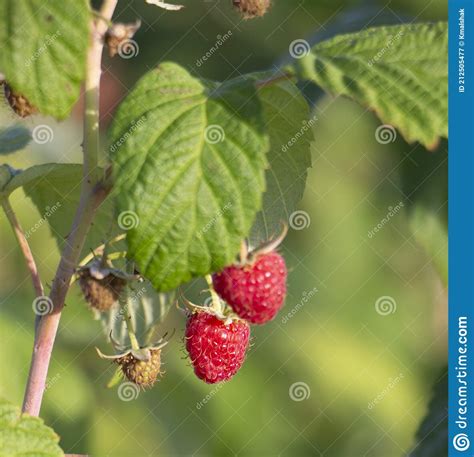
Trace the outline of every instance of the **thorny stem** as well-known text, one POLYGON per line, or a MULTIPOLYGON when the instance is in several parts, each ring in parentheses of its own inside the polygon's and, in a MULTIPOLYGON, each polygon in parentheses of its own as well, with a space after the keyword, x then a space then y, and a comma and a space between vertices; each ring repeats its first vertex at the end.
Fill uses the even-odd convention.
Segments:
POLYGON ((44 290, 36 264, 33 255, 26 237, 22 228, 7 197, 1 198, 1 203, 5 213, 11 225, 25 260, 28 269, 30 273, 36 296, 39 297, 44 295, 44 290))
MULTIPOLYGON (((90 39, 87 60, 87 70, 85 84, 84 133, 83 152, 84 150, 83 177, 80 200, 71 229, 66 241, 51 289, 50 297, 53 303, 53 309, 51 313, 42 317, 37 328, 31 364, 26 389, 23 407, 23 411, 35 416, 39 415, 49 364, 61 314, 74 272, 86 237, 97 210, 106 197, 109 191, 101 182, 101 173, 98 167, 99 143, 99 92, 101 72, 101 61, 104 44, 103 38, 107 30, 107 21, 99 20, 92 20, 90 28, 90 39)), ((111 20, 114 11, 118 0, 104 0, 99 14, 106 19, 111 20)))

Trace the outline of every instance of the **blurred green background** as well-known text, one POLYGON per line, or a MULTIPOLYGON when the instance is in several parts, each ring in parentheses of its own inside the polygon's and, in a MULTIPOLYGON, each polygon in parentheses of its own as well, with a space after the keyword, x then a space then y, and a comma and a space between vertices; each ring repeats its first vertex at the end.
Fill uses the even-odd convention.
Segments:
MULTIPOLYGON (((95 355, 94 345, 109 352, 98 321, 93 320, 76 287, 72 289, 64 310, 41 415, 61 436, 61 444, 67 452, 89 453, 95 456, 263 456, 392 457, 406 455, 413 446, 416 429, 426 411, 432 385, 446 361, 446 293, 430 259, 412 234, 408 215, 412 202, 429 195, 431 208, 444 217, 446 210, 446 143, 432 153, 399 139, 387 145, 377 143, 374 133, 380 122, 370 113, 348 100, 322 97, 315 106, 313 164, 301 210, 305 212, 305 228, 291 231, 282 248, 290 270, 288 299, 279 317, 267 326, 253 329, 253 346, 239 375, 223 386, 208 386, 196 379, 183 353, 182 332, 185 320, 174 307, 163 324, 163 331, 175 328, 178 332, 163 352, 166 374, 157 386, 129 402, 121 401, 116 390, 104 388, 115 368, 95 355), (405 205, 374 236, 368 234, 400 201, 405 205), (376 301, 387 296, 393 312, 384 315, 376 311, 376 301)), ((375 2, 322 0, 291 1, 275 0, 272 12, 263 20, 242 22, 228 1, 182 0, 187 8, 181 13, 167 13, 140 0, 119 2, 118 19, 124 21, 142 20, 142 27, 135 37, 140 51, 134 59, 104 59, 103 122, 106 126, 118 102, 139 76, 162 60, 175 60, 200 76, 222 80, 250 71, 267 69, 284 57, 292 40, 386 23, 446 19, 446 1, 399 0, 375 2), (229 29, 233 36, 201 67, 195 63, 229 29)), ((12 233, 2 213, 0 217, 0 333, 3 342, 0 352, 0 395, 21 405, 33 339, 32 286, 12 233)), ((32 144, 25 150, 1 159, 18 168, 49 161, 80 162, 81 125, 78 108, 71 119, 61 124, 37 117, 24 122, 31 127, 45 122, 54 129, 54 141, 45 145, 32 144)), ((51 282, 59 255, 46 223, 29 238, 45 284, 51 282)), ((35 225, 41 215, 20 190, 13 195, 12 203, 25 230, 35 225)), ((14 118, 4 102, 0 114, 2 125, 14 123, 14 118)), ((184 287, 190 298, 196 299, 197 284, 184 287)), ((447 246, 440 244, 438 253, 444 254, 447 246)))

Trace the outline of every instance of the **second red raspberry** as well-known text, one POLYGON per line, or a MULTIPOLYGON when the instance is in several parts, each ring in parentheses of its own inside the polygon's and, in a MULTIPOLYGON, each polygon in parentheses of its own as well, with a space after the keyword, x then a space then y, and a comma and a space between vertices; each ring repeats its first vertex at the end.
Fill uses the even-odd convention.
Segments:
POLYGON ((273 319, 284 304, 286 293, 287 268, 283 257, 276 252, 271 252, 257 256, 253 263, 245 265, 234 265, 227 267, 221 272, 213 276, 214 288, 221 298, 229 304, 238 316, 254 324, 263 324, 273 319))

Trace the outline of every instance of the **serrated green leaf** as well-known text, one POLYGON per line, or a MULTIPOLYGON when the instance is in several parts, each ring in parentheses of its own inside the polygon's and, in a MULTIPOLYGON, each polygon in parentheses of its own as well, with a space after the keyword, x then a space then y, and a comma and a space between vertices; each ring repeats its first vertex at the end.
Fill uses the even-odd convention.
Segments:
MULTIPOLYGON (((82 164, 44 164, 31 167, 14 176, 5 187, 4 191, 7 195, 22 186, 25 193, 33 202, 40 214, 40 218, 33 227, 23 227, 27 237, 36 235, 49 226, 51 233, 56 240, 59 248, 61 249, 71 228, 74 215, 79 203, 82 178, 82 164)), ((115 234, 118 228, 113 218, 114 214, 112 199, 107 199, 102 204, 95 219, 84 246, 84 251, 88 252, 104 242, 107 237, 115 234), (115 230, 111 234, 109 230, 115 230)))
POLYGON ((31 135, 30 131, 26 128, 22 126, 14 126, 4 129, 0 129, 0 154, 8 154, 24 148, 29 143, 31 139, 31 135))
POLYGON ((283 222, 288 224, 290 217, 295 210, 304 193, 308 169, 311 165, 311 143, 313 139, 312 127, 317 120, 315 116, 311 117, 307 103, 297 88, 291 82, 287 81, 259 89, 259 96, 262 103, 265 115, 265 124, 270 137, 270 150, 267 155, 270 166, 266 173, 266 190, 263 197, 262 209, 258 214, 252 229, 250 239, 252 245, 256 246, 281 232, 283 222))
POLYGON ((79 95, 80 87, 85 75, 85 60, 88 42, 89 20, 90 14, 87 0, 64 0, 53 2, 45 2, 41 0, 0 0, 0 70, 4 75, 9 85, 17 92, 23 95, 42 113, 51 115, 59 119, 65 118, 70 112, 79 95))
POLYGON ((295 60, 294 66, 299 77, 313 81, 326 90, 334 94, 347 96, 376 112, 383 122, 397 128, 408 142, 418 141, 429 148, 435 147, 440 137, 447 137, 448 76, 447 53, 447 23, 442 22, 426 24, 413 24, 372 28, 356 33, 341 35, 315 45, 307 55, 295 60))
POLYGON ((446 457, 448 454, 448 375, 446 371, 441 378, 435 384, 432 398, 429 405, 427 415, 423 420, 416 434, 416 444, 413 450, 408 457, 446 457))
POLYGON ((110 149, 116 177, 117 200, 120 211, 133 211, 137 217, 137 225, 129 231, 127 239, 130 253, 138 265, 140 272, 149 279, 157 290, 170 290, 191 279, 218 270, 235 258, 242 239, 247 236, 256 214, 261 206, 268 141, 264 133, 262 110, 252 81, 236 80, 220 85, 196 79, 176 64, 166 63, 144 76, 119 107, 110 132, 110 149))
POLYGON ((26 414, 21 415, 19 409, 2 399, 0 399, 0 457, 21 457, 25 456, 58 457, 65 455, 58 445, 59 437, 51 428, 46 426, 40 418, 30 416, 26 414))

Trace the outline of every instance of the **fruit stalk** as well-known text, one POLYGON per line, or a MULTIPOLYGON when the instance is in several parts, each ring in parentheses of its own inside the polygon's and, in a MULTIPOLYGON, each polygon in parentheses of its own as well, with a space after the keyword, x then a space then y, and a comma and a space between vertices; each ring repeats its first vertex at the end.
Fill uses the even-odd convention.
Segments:
MULTIPOLYGON (((99 92, 101 72, 101 61, 104 44, 103 39, 108 27, 107 22, 95 19, 91 21, 85 87, 83 161, 83 176, 80 200, 71 229, 66 242, 52 286, 50 297, 53 304, 53 309, 51 313, 42 316, 37 327, 32 357, 23 406, 23 411, 35 416, 39 415, 49 364, 62 310, 72 277, 77 266, 83 245, 97 209, 107 196, 109 189, 101 183, 100 169, 97 167, 99 151, 99 92)), ((118 0, 104 0, 99 14, 110 21, 118 0)))

